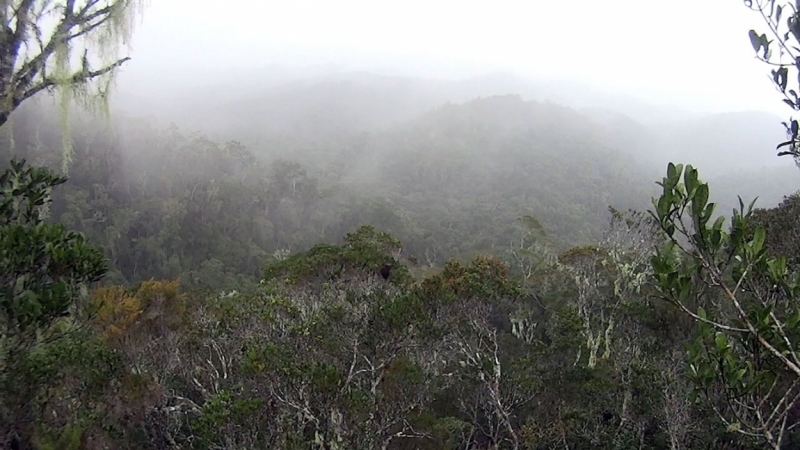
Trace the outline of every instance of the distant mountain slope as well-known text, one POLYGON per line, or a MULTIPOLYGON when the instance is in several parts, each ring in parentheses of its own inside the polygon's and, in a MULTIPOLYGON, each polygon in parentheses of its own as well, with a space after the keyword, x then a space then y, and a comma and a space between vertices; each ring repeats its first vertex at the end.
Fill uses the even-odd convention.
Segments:
POLYGON ((588 243, 598 238, 606 219, 608 206, 646 208, 655 190, 656 171, 650 171, 626 155, 611 148, 603 141, 602 128, 574 109, 549 103, 522 100, 521 96, 496 96, 478 99, 459 105, 444 105, 406 123, 373 135, 358 147, 345 145, 337 166, 344 168, 339 182, 356 193, 368 193, 385 199, 404 213, 418 228, 449 230, 446 234, 430 236, 430 240, 453 254, 459 254, 459 248, 496 248, 508 245, 508 230, 519 216, 531 214, 539 218, 555 242, 565 247, 579 243, 588 243), (438 223, 449 217, 452 223, 438 223))
MULTIPOLYGON (((417 147, 424 148, 434 141, 441 150, 445 145, 470 150, 458 156, 465 159, 470 152, 491 152, 496 142, 512 135, 523 146, 548 145, 569 152, 577 141, 587 149, 620 151, 650 184, 661 177, 668 161, 696 164, 707 181, 731 174, 748 179, 746 195, 766 195, 771 203, 784 184, 776 185, 769 172, 787 162, 775 156, 775 145, 784 138, 780 117, 762 112, 737 112, 700 116, 673 108, 653 105, 622 95, 612 94, 574 82, 531 80, 503 72, 457 81, 416 79, 372 74, 367 72, 314 74, 305 77, 272 71, 232 74, 235 78, 201 91, 196 89, 160 101, 161 107, 146 111, 191 130, 199 130, 217 140, 238 140, 260 155, 271 159, 277 156, 325 166, 343 147, 349 157, 338 160, 334 165, 353 169, 355 173, 375 175, 366 169, 379 166, 374 154, 357 156, 365 148, 374 149, 376 141, 402 152, 418 152, 418 148, 400 148, 394 140, 410 139, 412 127, 417 147), (524 100, 538 100, 538 106, 522 105, 524 100), (418 139, 428 132, 428 141, 418 139), (548 101, 562 106, 547 105, 548 101)), ((596 164, 592 153, 585 153, 582 164, 596 164)), ((724 182, 733 189, 737 182, 724 182)))
MULTIPOLYGON (((476 98, 500 95, 518 95, 527 100, 549 101, 580 110, 594 122, 604 126, 605 143, 634 155, 644 163, 662 165, 671 160, 694 163, 712 175, 775 163, 774 147, 783 137, 781 118, 767 113, 747 112, 708 115, 702 116, 670 107, 651 105, 628 96, 605 92, 587 85, 563 80, 532 80, 506 73, 495 73, 463 80, 434 80, 397 77, 360 72, 317 74, 292 78, 276 67, 262 72, 231 74, 232 79, 167 97, 150 99, 148 112, 188 129, 199 129, 219 140, 237 139, 257 150, 277 138, 311 142, 323 142, 361 133, 377 132, 410 120, 446 103, 464 103, 476 98)), ((148 92, 139 92, 137 96, 146 99, 148 92)), ((516 120, 504 115, 496 120, 516 120)))
MULTIPOLYGON (((421 92, 418 83, 396 78, 394 88, 387 88, 387 78, 364 74, 336 79, 297 81, 271 88, 272 95, 267 102, 253 96, 249 105, 229 96, 229 103, 215 111, 196 110, 200 114, 217 114, 231 123, 214 122, 229 138, 243 141, 262 159, 282 158, 298 162, 319 182, 321 196, 315 210, 330 218, 316 233, 337 239, 362 223, 372 223, 410 242, 425 242, 440 258, 478 249, 494 250, 508 245, 515 219, 528 213, 538 217, 555 241, 564 247, 596 241, 607 217, 607 207, 646 209, 668 161, 697 163, 704 180, 711 182, 712 197, 725 205, 726 213, 738 193, 747 198, 762 196, 761 206, 770 206, 795 190, 793 167, 773 170, 768 163, 792 163, 770 155, 761 160, 747 153, 776 144, 770 128, 779 119, 758 113, 716 115, 665 123, 660 127, 649 127, 633 117, 608 108, 576 108, 545 101, 526 101, 523 95, 480 96, 464 102, 444 102, 418 113, 417 108, 451 88, 449 82, 431 82, 429 95, 411 95, 421 92), (226 113, 224 108, 240 105, 241 114, 226 113)), ((56 130, 55 121, 47 125, 33 104, 18 113, 29 113, 28 119, 16 122, 30 137, 38 134, 37 128, 56 130)), ((471 96, 479 92, 480 83, 459 89, 471 96)), ((212 127, 200 131, 216 138, 212 127)), ((417 248, 417 255, 428 250, 417 248)))
POLYGON ((800 190, 800 171, 790 159, 780 158, 782 164, 771 167, 764 167, 734 171, 714 177, 706 177, 701 169, 700 174, 703 179, 709 183, 712 200, 718 204, 717 212, 730 217, 733 208, 738 208, 738 201, 737 196, 741 196, 746 205, 758 196, 755 207, 766 208, 776 207, 787 196, 800 190))
POLYGON ((339 73, 286 80, 284 72, 275 68, 261 73, 233 73, 228 80, 167 94, 158 90, 130 93, 122 92, 117 108, 135 114, 152 113, 160 118, 190 129, 201 129, 225 139, 235 138, 253 143, 277 134, 290 135, 308 140, 325 140, 349 134, 376 131, 407 120, 445 103, 462 103, 480 97, 516 94, 527 100, 551 101, 573 107, 609 108, 632 117, 645 124, 688 116, 685 112, 646 104, 635 99, 607 93, 595 88, 573 82, 532 80, 505 73, 495 73, 463 80, 433 80, 379 75, 363 72, 339 73))

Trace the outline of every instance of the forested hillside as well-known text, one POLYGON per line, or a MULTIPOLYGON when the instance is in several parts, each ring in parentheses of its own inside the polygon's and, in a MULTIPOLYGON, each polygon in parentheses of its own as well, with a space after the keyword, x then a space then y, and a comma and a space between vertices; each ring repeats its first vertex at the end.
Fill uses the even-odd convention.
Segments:
POLYGON ((780 105, 800 112, 800 14, 794 1, 745 0, 770 32, 731 30, 745 23, 711 2, 663 2, 655 20, 621 20, 634 5, 587 2, 517 2, 513 7, 407 2, 391 11, 374 2, 241 2, 221 8, 218 2, 113 0, 11 0, 0 5, 0 450, 635 450, 788 450, 800 448, 800 122, 759 111, 735 111, 719 105, 763 105, 743 63, 723 47, 747 34, 757 61, 767 63, 780 105), (470 61, 434 63, 444 72, 470 71, 463 79, 399 76, 427 69, 332 70, 371 59, 348 46, 359 46, 386 65, 461 56, 470 61), (145 55, 132 50, 132 37, 145 8, 160 17, 144 34, 145 55), (636 98, 640 96, 696 105, 693 112, 636 98), (537 79, 503 72, 516 66, 537 79))
MULTIPOLYGON (((282 72, 276 69, 235 75, 235 87, 204 86, 204 96, 181 91, 172 94, 137 92, 133 99, 123 97, 114 110, 127 114, 152 116, 167 123, 173 122, 185 130, 201 130, 214 141, 238 140, 259 156, 282 152, 288 159, 305 158, 298 148, 348 146, 352 136, 381 133, 397 127, 447 103, 458 105, 480 98, 518 96, 524 100, 556 104, 574 109, 583 116, 575 119, 592 130, 584 132, 608 147, 626 153, 657 176, 668 161, 685 161, 703 169, 709 179, 735 172, 759 171, 763 168, 790 167, 792 163, 774 157, 775 142, 780 142, 785 133, 779 116, 758 111, 715 113, 690 112, 666 105, 653 105, 629 96, 606 92, 590 85, 562 80, 533 80, 505 73, 497 73, 461 80, 436 80, 358 73, 311 74, 304 78, 286 79, 278 77, 282 72)), ((800 179, 780 177, 789 193, 800 188, 800 179)), ((763 194, 757 190, 729 192, 733 199, 738 194, 748 197, 763 194)), ((559 122, 559 128, 574 130, 577 125, 559 122)), ((781 199, 770 196, 769 204, 774 205, 781 199)), ((501 116, 502 120, 517 121, 513 116, 501 116)))
MULTIPOLYGON (((646 149, 647 128, 616 112, 584 110, 508 95, 477 98, 461 104, 446 103, 388 127, 321 138, 281 132, 254 148, 143 118, 117 116, 111 122, 74 115, 68 182, 53 189, 52 205, 43 204, 47 221, 81 233, 107 259, 107 271, 84 304, 68 314, 88 326, 19 360, 18 374, 3 379, 11 402, 0 403, 9 431, 1 438, 34 448, 386 448, 401 449, 576 448, 760 448, 760 441, 725 431, 704 404, 695 404, 682 354, 683 344, 694 337, 694 325, 660 298, 649 262, 652 247, 666 240, 656 224, 640 211, 650 208, 661 169, 618 143, 646 149)), ((4 130, 4 159, 23 158, 33 165, 60 169, 64 149, 56 110, 32 103, 20 109, 4 130)), ((737 205, 734 193, 758 193, 775 204, 792 189, 794 171, 728 173, 711 197, 723 199, 722 215, 737 205)), ((7 172, 3 182, 36 190, 35 175, 17 167, 7 172)), ((783 224, 792 202, 779 209, 759 212, 758 221, 783 224)), ((792 239, 772 240, 771 249, 793 248, 792 239)), ((14 187, 10 198, 32 194, 14 187)))
POLYGON ((115 103, 115 110, 156 116, 160 119, 174 121, 181 126, 198 128, 226 139, 233 137, 247 142, 273 134, 285 134, 304 140, 328 139, 348 134, 382 129, 411 119, 446 102, 462 103, 481 97, 504 95, 520 95, 526 100, 549 101, 576 108, 609 109, 638 120, 648 126, 657 126, 687 118, 694 118, 696 114, 667 106, 655 106, 632 97, 610 94, 598 88, 575 82, 544 80, 533 80, 503 72, 460 80, 443 80, 381 75, 365 72, 352 72, 321 74, 314 73, 286 75, 279 67, 268 70, 228 74, 224 86, 210 81, 199 85, 197 80, 170 93, 155 88, 124 95, 115 103), (195 95, 198 90, 204 91, 203 97, 195 95))
MULTIPOLYGON (((182 277, 189 287, 197 280, 215 288, 234 286, 241 277, 256 281, 263 264, 279 251, 299 252, 318 242, 336 243, 343 235, 366 223, 393 234, 406 243, 406 254, 428 267, 440 267, 451 257, 467 257, 479 251, 501 254, 519 237, 515 221, 526 214, 538 217, 555 250, 598 240, 609 206, 645 208, 655 190, 633 191, 628 187, 652 185, 651 177, 629 157, 603 143, 603 128, 570 108, 521 100, 515 96, 478 99, 462 105, 446 105, 383 132, 350 136, 327 144, 276 143, 259 156, 236 142, 218 143, 198 134, 140 119, 108 124, 98 121, 82 123, 73 138, 75 155, 70 171, 71 182, 56 194, 52 218, 86 234, 108 252, 114 280, 134 283, 154 277, 182 277)), ((32 108, 14 122, 14 154, 38 164, 60 167, 60 136, 54 120, 50 125, 40 119, 42 112, 32 108)))
MULTIPOLYGON (((31 0, 0 5, 0 353, 0 450, 245 450, 471 450, 800 449, 800 192, 800 124, 760 112, 689 112, 566 80, 542 81, 499 72, 461 80, 434 80, 359 72, 299 74, 286 69, 244 71, 212 61, 227 80, 216 85, 199 72, 173 93, 164 80, 181 78, 168 62, 148 83, 158 90, 125 91, 120 105, 107 103, 115 72, 129 62, 114 45, 128 43, 140 3, 126 0, 31 0), (779 146, 790 158, 773 157, 787 130, 791 137, 779 146)), ((777 34, 783 13, 790 15, 780 54, 790 52, 789 35, 800 44, 800 13, 785 5, 760 11, 777 34)), ((787 105, 800 112, 800 101, 782 59, 771 74, 787 105)), ((771 40, 751 30, 752 49, 769 63, 771 40)), ((222 56, 226 33, 258 31, 238 29, 202 33, 222 56)), ((224 10, 215 9, 210 23, 221 24, 224 10)))

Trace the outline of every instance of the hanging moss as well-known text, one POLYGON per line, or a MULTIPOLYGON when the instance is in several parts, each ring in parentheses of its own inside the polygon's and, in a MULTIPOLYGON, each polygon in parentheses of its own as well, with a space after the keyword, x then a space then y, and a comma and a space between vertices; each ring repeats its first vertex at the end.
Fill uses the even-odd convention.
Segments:
MULTIPOLYGON (((26 49, 17 58, 0 61, 3 66, 10 67, 10 71, 5 73, 6 90, 3 94, 3 105, 4 121, 23 102, 43 90, 55 93, 60 109, 59 126, 62 133, 62 171, 66 174, 72 161, 73 153, 70 122, 70 107, 73 103, 90 112, 99 112, 107 119, 109 115, 109 95, 116 69, 129 58, 119 59, 120 44, 129 46, 134 27, 135 21, 144 5, 144 0, 106 0, 89 7, 84 3, 79 2, 68 12, 66 3, 40 0, 31 3, 25 14, 19 13, 17 17, 25 17, 27 22, 16 26, 37 30, 36 34, 23 35, 20 42, 5 43, 26 49), (38 59, 44 61, 40 68, 35 64, 25 66, 38 59), (42 29, 51 30, 50 34, 42 33, 42 29), (25 76, 32 73, 31 79, 25 80, 25 76), (67 16, 70 24, 64 25, 67 16), (39 52, 27 50, 39 48, 39 52)), ((13 134, 8 137, 13 146, 13 134)))

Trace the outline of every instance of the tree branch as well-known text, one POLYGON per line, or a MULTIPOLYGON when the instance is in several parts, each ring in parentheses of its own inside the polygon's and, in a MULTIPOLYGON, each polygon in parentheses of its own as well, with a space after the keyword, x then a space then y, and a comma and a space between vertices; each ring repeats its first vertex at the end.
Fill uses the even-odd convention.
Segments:
MULTIPOLYGON (((119 67, 130 59, 129 57, 125 57, 101 69, 94 71, 89 71, 83 70, 72 75, 68 81, 72 84, 81 84, 107 73, 119 67)), ((56 86, 58 83, 51 78, 48 78, 27 90, 23 95, 20 102, 29 98, 41 91, 56 86)))

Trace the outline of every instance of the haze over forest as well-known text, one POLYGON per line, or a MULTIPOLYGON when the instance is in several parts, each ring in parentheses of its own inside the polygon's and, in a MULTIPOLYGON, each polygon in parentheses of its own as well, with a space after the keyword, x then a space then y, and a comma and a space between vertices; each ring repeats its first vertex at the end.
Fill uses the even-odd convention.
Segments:
MULTIPOLYGON (((791 114, 769 65, 753 57, 766 19, 791 27, 800 17, 787 0, 764 17, 730 0, 618 1, 366 1, 158 0, 144 6, 115 74, 107 117, 64 104, 44 86, 28 99, 14 71, 18 48, 0 38, 0 81, 5 83, 0 133, 0 337, 0 449, 237 449, 274 448, 320 450, 719 449, 800 448, 800 229, 800 169, 791 156, 776 156, 791 114), (758 198, 753 214, 731 213, 758 198)), ((127 0, 78 0, 80 14, 64 13, 68 24, 110 12, 86 13, 108 2, 132 7, 127 0)), ((8 31, 26 20, 23 4, 52 4, 36 0, 1 10, 8 31)), ((85 66, 65 82, 78 88, 91 71, 85 66)), ((66 12, 76 2, 54 0, 66 12)), ((794 71, 784 82, 798 90, 794 71)))
POLYGON ((463 8, 452 2, 409 2, 397 10, 354 0, 327 6, 307 1, 217 10, 211 3, 193 2, 189 16, 186 1, 177 0, 151 5, 132 42, 133 62, 120 70, 113 106, 117 113, 153 117, 164 123, 175 123, 184 131, 201 131, 214 139, 240 141, 256 154, 271 157, 278 149, 268 143, 280 136, 314 143, 398 127, 446 103, 462 104, 481 97, 517 95, 524 101, 550 102, 575 109, 575 120, 590 120, 602 129, 602 143, 627 154, 657 178, 668 160, 695 164, 707 178, 744 172, 763 180, 762 186, 747 182, 742 197, 760 196, 762 206, 776 205, 784 195, 800 187, 791 161, 775 157, 774 145, 786 135, 781 124, 788 112, 760 63, 753 58, 745 30, 758 25, 759 18, 745 8, 732 8, 727 1, 677 1, 660 7, 660 21, 635 20, 642 12, 637 2, 626 1, 607 4, 505 1, 463 8), (765 167, 780 171, 781 176, 763 177, 765 167), (225 33, 207 33, 217 28, 225 33))

